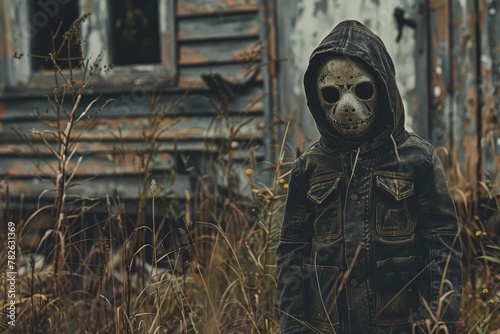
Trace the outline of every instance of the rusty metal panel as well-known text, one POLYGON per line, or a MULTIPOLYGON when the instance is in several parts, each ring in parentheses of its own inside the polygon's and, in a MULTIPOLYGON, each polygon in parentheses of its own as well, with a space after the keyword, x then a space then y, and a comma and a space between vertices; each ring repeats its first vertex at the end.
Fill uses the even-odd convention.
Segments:
POLYGON ((478 15, 474 0, 454 1, 452 20, 454 30, 452 42, 454 67, 452 90, 448 92, 453 97, 453 133, 452 144, 450 151, 453 162, 459 162, 462 168, 462 174, 467 182, 476 183, 478 176, 478 168, 480 164, 479 139, 480 110, 479 81, 478 64, 480 55, 478 23, 478 15))
POLYGON ((484 86, 486 96, 485 111, 486 114, 483 123, 484 164, 488 179, 497 180, 497 185, 500 185, 500 177, 499 173, 500 161, 500 137, 498 132, 500 105, 500 0, 487 1, 489 2, 485 6, 485 25, 484 30, 487 35, 484 44, 484 65, 488 80, 484 86))
POLYGON ((28 57, 31 38, 36 37, 37 27, 28 18, 28 12, 29 4, 28 0, 6 0, 0 2, 0 34, 1 38, 0 49, 0 63, 3 68, 3 76, 1 80, 4 81, 3 87, 11 87, 28 81, 31 73, 30 58, 28 57))
POLYGON ((468 190, 476 201, 477 193, 477 182, 489 178, 496 179, 498 163, 497 157, 498 95, 500 65, 499 58, 499 21, 497 15, 498 1, 476 0, 428 0, 429 35, 428 44, 429 108, 429 126, 430 138, 435 146, 443 145, 448 149, 447 160, 450 166, 460 166, 460 172, 448 174, 458 178, 452 181, 468 190))
POLYGON ((4 2, 0 3, 0 91, 3 91, 6 87, 8 63, 10 56, 7 48, 8 44, 8 37, 9 35, 7 31, 7 25, 6 21, 8 20, 7 10, 6 6, 4 2))
POLYGON ((450 143, 450 98, 451 78, 452 74, 450 60, 451 62, 450 47, 450 26, 451 10, 448 0, 429 0, 428 5, 427 21, 428 27, 427 43, 429 44, 428 51, 428 61, 427 65, 429 80, 428 123, 429 128, 428 132, 429 134, 428 138, 434 146, 442 146, 449 147, 450 143))

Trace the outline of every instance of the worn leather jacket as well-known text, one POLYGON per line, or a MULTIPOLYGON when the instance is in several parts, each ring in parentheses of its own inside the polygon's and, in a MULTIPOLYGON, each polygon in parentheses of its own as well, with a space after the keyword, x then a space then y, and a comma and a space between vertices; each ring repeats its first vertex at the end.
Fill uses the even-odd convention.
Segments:
POLYGON ((461 288, 461 250, 456 213, 441 163, 432 146, 416 135, 408 133, 404 128, 404 110, 396 84, 394 66, 381 40, 363 25, 355 21, 345 21, 338 25, 313 53, 304 81, 308 105, 318 126, 322 138, 296 160, 293 165, 280 241, 277 251, 278 279, 278 303, 281 333, 416 333, 428 318, 432 324, 441 322, 453 334, 459 313, 461 288), (326 52, 336 52, 363 59, 377 75, 385 102, 382 114, 385 125, 368 142, 352 143, 338 136, 325 119, 318 105, 315 74, 318 58, 326 52))

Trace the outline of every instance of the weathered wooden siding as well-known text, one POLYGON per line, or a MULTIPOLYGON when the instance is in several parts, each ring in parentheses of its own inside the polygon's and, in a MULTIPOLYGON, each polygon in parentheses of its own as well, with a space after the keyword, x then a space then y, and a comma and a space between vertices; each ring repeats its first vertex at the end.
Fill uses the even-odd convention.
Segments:
MULTIPOLYGON (((193 188, 189 174, 180 166, 182 157, 191 156, 189 163, 198 168, 204 152, 211 151, 223 159, 228 146, 234 151, 231 156, 236 159, 247 159, 247 153, 252 146, 257 159, 262 159, 267 152, 262 146, 268 117, 266 101, 270 84, 263 79, 268 77, 263 61, 267 53, 261 49, 266 37, 258 0, 177 0, 174 8, 172 0, 160 0, 167 22, 161 23, 163 49, 161 66, 121 67, 98 77, 82 101, 83 107, 103 92, 95 107, 90 109, 91 116, 105 100, 113 99, 94 122, 77 127, 75 137, 81 130, 82 134, 70 171, 78 165, 74 181, 91 180, 71 190, 70 194, 102 199, 108 195, 128 199, 137 198, 144 187, 145 160, 154 153, 149 180, 154 178, 158 181, 160 196, 183 199, 193 188), (156 148, 152 151, 149 147, 149 138, 155 126, 164 131, 156 140, 156 148), (149 91, 159 98, 155 111, 164 110, 158 120, 154 118, 149 91), (174 59, 174 65, 165 64, 174 59)), ((32 132, 48 129, 48 124, 55 124, 56 118, 50 111, 45 114, 49 106, 41 94, 50 92, 52 84, 48 75, 29 72, 29 41, 19 40, 14 32, 29 16, 22 12, 28 9, 28 2, 6 0, 0 6, 0 34, 2 38, 0 45, 0 177, 4 191, 8 179, 11 204, 22 201, 34 203, 43 190, 53 188, 50 179, 57 162, 48 149, 32 132), (18 49, 25 55, 19 60, 11 57, 18 49), (32 142, 31 146, 20 138, 19 133, 25 134, 32 142), (43 122, 38 118, 37 113, 43 114, 43 122)), ((85 0, 79 2, 82 10, 95 11, 82 30, 83 34, 96 45, 108 45, 105 9, 101 8, 103 1, 85 0)), ((95 57, 99 50, 84 49, 88 57, 95 57)), ((41 198, 50 201, 53 193, 47 193, 41 198)), ((110 55, 104 57, 104 61, 110 61, 110 55)))

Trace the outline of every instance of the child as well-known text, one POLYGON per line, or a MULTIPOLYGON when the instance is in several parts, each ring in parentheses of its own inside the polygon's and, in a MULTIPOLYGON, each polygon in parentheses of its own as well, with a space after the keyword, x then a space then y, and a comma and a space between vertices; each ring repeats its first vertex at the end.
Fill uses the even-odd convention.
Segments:
POLYGON ((440 161, 431 145, 416 135, 404 130, 404 108, 396 83, 394 65, 381 39, 357 21, 344 21, 334 28, 313 52, 303 81, 309 108, 317 124, 321 138, 294 162, 291 177, 280 242, 277 250, 278 278, 278 303, 282 333, 399 333, 428 332, 429 328, 446 327, 449 333, 455 333, 459 315, 461 286, 461 250, 456 213, 440 161))

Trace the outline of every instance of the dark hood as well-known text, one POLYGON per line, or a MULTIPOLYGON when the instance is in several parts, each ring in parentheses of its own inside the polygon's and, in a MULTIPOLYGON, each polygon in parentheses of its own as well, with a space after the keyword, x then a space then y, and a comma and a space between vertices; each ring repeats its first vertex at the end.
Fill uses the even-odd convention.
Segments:
POLYGON ((394 64, 381 39, 360 22, 350 20, 339 23, 313 52, 310 58, 308 67, 304 76, 304 85, 308 106, 316 122, 317 127, 321 135, 321 143, 328 149, 334 151, 344 151, 354 149, 359 147, 361 152, 365 152, 378 146, 387 140, 390 140, 391 135, 395 137, 404 130, 404 109, 401 97, 396 84, 394 64), (318 67, 324 56, 338 54, 358 58, 369 66, 377 79, 378 90, 381 95, 380 108, 378 112, 382 119, 371 138, 362 143, 350 141, 338 134, 330 124, 321 109, 316 89, 316 76, 318 67))

